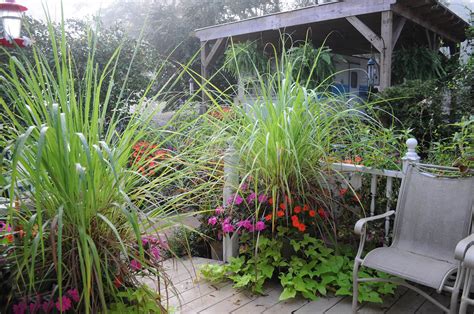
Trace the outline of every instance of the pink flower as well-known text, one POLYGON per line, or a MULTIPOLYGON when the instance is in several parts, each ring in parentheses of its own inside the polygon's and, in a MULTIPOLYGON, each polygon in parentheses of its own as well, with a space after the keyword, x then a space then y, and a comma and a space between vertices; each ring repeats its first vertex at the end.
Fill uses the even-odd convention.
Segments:
POLYGON ((268 197, 264 194, 260 194, 258 197, 258 202, 261 203, 265 203, 267 201, 268 197))
POLYGON ((229 233, 234 231, 234 226, 232 224, 228 223, 225 223, 225 221, 222 225, 222 229, 224 233, 229 233))
POLYGON ((243 198, 238 194, 235 194, 233 197, 229 198, 228 202, 227 200, 228 205, 235 204, 235 205, 239 205, 243 202, 243 198))
POLYGON ((71 289, 67 291, 67 293, 75 303, 79 302, 80 298, 79 293, 77 289, 71 289))
POLYGON ((34 313, 39 312, 40 308, 41 308, 40 303, 30 303, 29 306, 29 313, 34 313))
POLYGON ((132 270, 136 271, 140 270, 142 266, 140 262, 134 259, 134 260, 131 261, 130 266, 132 269, 132 270))
POLYGON ((257 231, 261 231, 265 229, 266 227, 264 222, 262 221, 258 221, 255 226, 255 230, 257 231))
POLYGON ((56 307, 60 312, 64 312, 68 311, 71 307, 72 304, 70 299, 66 296, 63 296, 61 299, 56 302, 56 307))
POLYGON ((208 220, 208 224, 213 226, 216 225, 217 221, 217 217, 213 216, 212 218, 211 216, 208 220))
POLYGON ((43 302, 41 306, 43 311, 46 313, 52 312, 50 311, 53 309, 54 303, 52 300, 47 301, 43 302))
POLYGON ((6 231, 7 232, 11 232, 12 230, 11 226, 4 223, 5 222, 0 222, 0 232, 6 231))
POLYGON ((27 310, 28 308, 26 302, 25 303, 24 301, 17 304, 13 305, 13 313, 16 314, 24 314, 27 310))
POLYGON ((160 257, 160 250, 157 246, 153 246, 155 247, 152 247, 150 251, 151 253, 155 258, 155 259, 159 259, 160 257))
POLYGON ((215 214, 218 215, 222 214, 224 212, 224 208, 222 206, 218 206, 215 210, 215 214))
POLYGON ((252 192, 247 198, 247 202, 250 203, 252 203, 257 197, 256 193, 254 192, 252 192))
POLYGON ((143 237, 145 238, 142 238, 142 245, 145 246, 149 241, 147 237, 143 237))
POLYGON ((244 220, 237 222, 236 226, 240 228, 244 228, 248 230, 254 229, 253 228, 253 226, 251 221, 247 219, 245 220, 244 220))
POLYGON ((245 191, 246 190, 248 189, 248 184, 246 183, 242 183, 241 186, 241 190, 245 191))

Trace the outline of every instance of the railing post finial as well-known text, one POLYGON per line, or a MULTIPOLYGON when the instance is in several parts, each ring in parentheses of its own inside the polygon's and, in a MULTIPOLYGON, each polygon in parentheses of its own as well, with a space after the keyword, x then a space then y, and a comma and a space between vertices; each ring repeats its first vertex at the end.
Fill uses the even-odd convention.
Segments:
POLYGON ((412 162, 419 162, 421 158, 417 153, 416 150, 417 145, 418 147, 418 141, 414 138, 410 138, 406 141, 407 151, 405 155, 402 159, 403 167, 403 172, 406 172, 409 163, 412 162))

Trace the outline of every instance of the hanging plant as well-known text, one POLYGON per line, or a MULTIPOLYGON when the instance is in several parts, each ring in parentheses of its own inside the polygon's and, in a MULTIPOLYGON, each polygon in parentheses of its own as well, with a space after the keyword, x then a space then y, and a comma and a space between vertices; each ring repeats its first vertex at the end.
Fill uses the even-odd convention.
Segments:
POLYGON ((228 72, 236 78, 242 78, 255 76, 257 72, 263 72, 265 69, 268 61, 262 50, 258 46, 256 42, 245 41, 247 42, 232 44, 226 49, 224 67, 228 72))

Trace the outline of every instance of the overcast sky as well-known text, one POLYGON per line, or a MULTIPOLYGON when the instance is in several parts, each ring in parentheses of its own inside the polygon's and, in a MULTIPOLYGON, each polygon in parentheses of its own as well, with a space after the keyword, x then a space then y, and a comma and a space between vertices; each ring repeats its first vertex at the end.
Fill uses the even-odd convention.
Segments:
MULTIPOLYGON (((66 18, 79 17, 83 17, 87 15, 91 15, 103 8, 112 4, 115 0, 63 0, 64 9, 66 18)), ((28 13, 37 18, 42 18, 44 15, 42 7, 42 2, 46 3, 53 18, 60 18, 60 6, 61 0, 17 0, 17 2, 23 4, 29 8, 28 13)), ((474 11, 474 0, 450 0, 450 8, 458 14, 467 19, 468 12, 465 8, 466 6, 474 11)), ((289 3, 292 0, 288 0, 289 3)))

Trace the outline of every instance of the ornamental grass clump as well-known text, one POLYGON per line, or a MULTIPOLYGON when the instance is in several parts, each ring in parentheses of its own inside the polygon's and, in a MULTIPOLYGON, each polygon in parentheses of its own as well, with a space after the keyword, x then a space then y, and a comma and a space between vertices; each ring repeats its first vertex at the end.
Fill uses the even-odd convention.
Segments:
MULTIPOLYGON (((26 306, 41 307, 45 313, 52 310, 90 313, 105 312, 112 308, 120 312, 140 309, 144 302, 148 311, 163 311, 163 297, 157 292, 142 286, 140 277, 149 276, 162 283, 168 282, 160 264, 162 250, 167 250, 167 245, 159 238, 142 237, 142 232, 151 228, 157 234, 159 227, 172 224, 171 210, 181 207, 180 202, 192 193, 196 199, 201 191, 209 191, 206 181, 194 190, 174 196, 172 202, 158 204, 156 200, 159 191, 191 173, 197 173, 201 164, 192 162, 198 147, 193 145, 191 152, 163 153, 160 144, 180 134, 194 122, 187 122, 172 132, 150 131, 151 114, 145 117, 136 113, 128 113, 126 100, 120 98, 114 103, 109 103, 111 90, 117 89, 120 96, 126 84, 117 87, 114 83, 115 70, 120 60, 120 47, 104 69, 99 69, 95 62, 96 35, 91 31, 88 45, 89 53, 85 69, 77 69, 65 36, 64 23, 60 36, 56 36, 49 21, 51 46, 53 53, 53 66, 39 49, 33 47, 33 59, 10 56, 8 64, 0 68, 0 83, 6 96, 0 99, 2 132, 2 167, 2 177, 7 171, 9 176, 8 184, 2 187, 10 199, 7 216, 2 215, 1 254, 0 268, 7 273, 10 287, 2 307, 25 312, 26 306), (142 151, 144 138, 154 143, 155 137, 157 145, 149 145, 142 151), (170 166, 179 162, 184 164, 180 172, 170 166), (75 80, 75 71, 83 71, 82 80, 75 80), (142 209, 155 219, 154 223, 146 219, 142 209)), ((136 108, 162 95, 147 95, 153 80, 146 89, 136 108)), ((173 82, 167 81, 160 90, 162 94, 173 82)), ((206 164, 209 174, 214 169, 206 164)))

